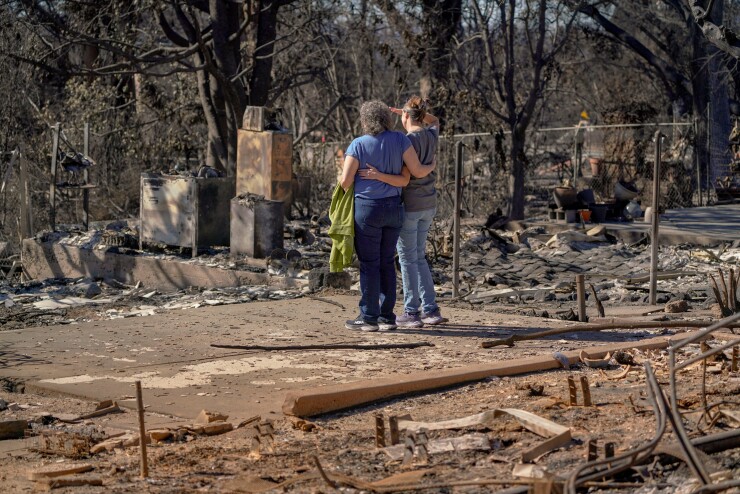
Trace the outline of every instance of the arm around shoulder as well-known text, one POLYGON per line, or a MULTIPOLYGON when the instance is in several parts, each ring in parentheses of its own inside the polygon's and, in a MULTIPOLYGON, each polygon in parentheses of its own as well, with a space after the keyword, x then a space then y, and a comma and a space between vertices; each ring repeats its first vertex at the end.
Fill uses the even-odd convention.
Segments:
POLYGON ((425 177, 431 173, 436 167, 436 160, 430 165, 422 165, 413 147, 409 147, 403 154, 403 159, 404 163, 410 172, 414 177, 421 178, 425 177))

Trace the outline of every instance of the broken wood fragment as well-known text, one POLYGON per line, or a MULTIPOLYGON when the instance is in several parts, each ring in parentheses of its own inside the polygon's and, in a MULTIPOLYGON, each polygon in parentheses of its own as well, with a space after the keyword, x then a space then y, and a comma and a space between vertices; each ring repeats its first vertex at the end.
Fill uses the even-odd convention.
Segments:
POLYGON ((587 376, 584 375, 580 377, 580 382, 582 390, 584 401, 583 405, 586 407, 592 406, 592 402, 591 398, 590 387, 587 376))
POLYGON ((377 448, 381 448, 386 446, 385 433, 384 418, 382 414, 376 414, 374 418, 375 418, 375 443, 377 448))
POLYGON ((206 425, 210 423, 220 421, 222 422, 228 420, 228 415, 223 414, 218 412, 214 412, 208 411, 204 409, 199 413, 194 422, 194 424, 199 425, 206 425))
POLYGON ((317 296, 309 294, 305 294, 304 296, 313 300, 319 301, 330 304, 334 305, 341 308, 341 309, 345 309, 345 307, 340 303, 332 300, 317 296))
POLYGON ((80 464, 76 465, 52 465, 51 468, 44 468, 27 472, 27 479, 32 481, 45 479, 74 474, 87 472, 92 470, 95 468, 90 464, 80 464))
POLYGON ((598 458, 598 441, 595 439, 589 439, 587 446, 587 462, 592 462, 598 458))
POLYGON ((605 317, 605 311, 604 307, 602 303, 598 297, 596 290, 593 284, 589 284, 590 289, 594 298, 595 303, 597 308, 598 315, 602 318, 605 317))
MULTIPOLYGON (((666 280, 676 279, 682 277, 693 276, 697 276, 701 274, 697 272, 674 271, 676 272, 662 272, 657 274, 657 280, 661 281, 666 280)), ((650 274, 647 275, 632 277, 621 278, 628 284, 634 284, 645 283, 650 280, 650 274)))
POLYGON ((569 392, 569 406, 577 406, 577 390, 573 376, 567 376, 567 380, 569 392))
POLYGON ((460 429, 481 426, 489 426, 494 424, 501 415, 508 415, 515 418, 527 429, 549 439, 522 453, 523 461, 529 461, 545 453, 563 446, 571 440, 570 429, 526 411, 506 408, 507 409, 496 409, 458 419, 435 422, 416 422, 404 419, 399 420, 399 428, 404 429, 409 433, 426 431, 460 429))
POLYGON ((37 481, 37 484, 49 490, 57 488, 79 486, 102 486, 103 482, 101 478, 95 477, 71 477, 67 478, 58 478, 44 479, 37 481))
MULTIPOLYGON (((474 450, 487 451, 491 449, 491 445, 487 435, 482 433, 472 433, 457 437, 435 439, 427 442, 427 454, 434 454, 448 452, 470 450, 474 450)), ((392 460, 403 460, 407 447, 406 443, 385 447, 383 450, 392 460)))
POLYGON ((124 411, 113 401, 111 405, 103 408, 98 408, 94 411, 87 414, 81 415, 79 417, 80 420, 84 420, 92 418, 98 417, 112 413, 120 413, 124 411))
POLYGON ((147 431, 150 441, 156 443, 165 441, 169 439, 174 436, 174 431, 167 429, 156 429, 147 431))
POLYGON ((88 456, 90 449, 95 442, 91 434, 86 434, 56 430, 42 430, 39 434, 33 437, 33 444, 28 448, 34 451, 51 454, 57 454, 72 458, 82 458, 88 456))
POLYGON ((399 432, 399 424, 398 417, 394 416, 389 416, 389 428, 391 445, 395 445, 399 443, 400 439, 399 432))
POLYGON ((529 449, 522 452, 522 462, 530 462, 549 452, 560 448, 568 444, 571 440, 571 435, 569 430, 568 432, 551 437, 529 449))

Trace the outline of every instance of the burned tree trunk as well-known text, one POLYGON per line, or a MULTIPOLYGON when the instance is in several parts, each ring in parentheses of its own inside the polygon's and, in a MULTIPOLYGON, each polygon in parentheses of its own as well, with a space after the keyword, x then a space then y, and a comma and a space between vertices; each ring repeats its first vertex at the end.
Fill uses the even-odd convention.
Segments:
POLYGON ((523 219, 525 210, 525 179, 527 161, 525 153, 525 135, 524 131, 515 127, 512 132, 512 141, 510 153, 511 167, 511 171, 509 177, 509 192, 510 198, 509 213, 509 217, 513 219, 523 219))

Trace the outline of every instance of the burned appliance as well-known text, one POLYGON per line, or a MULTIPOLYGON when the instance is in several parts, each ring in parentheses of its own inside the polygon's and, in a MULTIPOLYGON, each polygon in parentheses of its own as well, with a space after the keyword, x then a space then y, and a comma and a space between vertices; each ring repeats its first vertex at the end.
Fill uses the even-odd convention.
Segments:
POLYGON ((140 247, 146 242, 165 244, 171 246, 190 247, 195 258, 199 247, 220 246, 228 246, 230 241, 230 200, 235 194, 235 177, 213 178, 187 177, 144 173, 141 177, 140 212, 140 247))

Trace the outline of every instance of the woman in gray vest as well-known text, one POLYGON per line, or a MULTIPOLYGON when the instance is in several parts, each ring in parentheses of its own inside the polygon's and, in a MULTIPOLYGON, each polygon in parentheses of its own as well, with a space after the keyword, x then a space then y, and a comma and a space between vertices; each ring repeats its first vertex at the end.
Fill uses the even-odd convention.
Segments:
MULTIPOLYGON (((403 327, 419 328, 426 324, 431 325, 440 324, 447 321, 441 314, 437 304, 431 272, 426 259, 426 243, 428 232, 436 212, 436 171, 422 178, 411 177, 403 192, 405 215, 397 246, 403 281, 404 297, 404 314, 396 318, 396 325, 403 327)), ((439 120, 427 112, 428 103, 418 96, 411 96, 402 109, 391 108, 392 112, 401 116, 401 121, 422 165, 431 165, 435 160, 439 135, 439 120)), ((411 174, 405 166, 402 171, 402 176, 380 173, 370 165, 367 170, 360 170, 361 176, 396 185, 411 174)))

